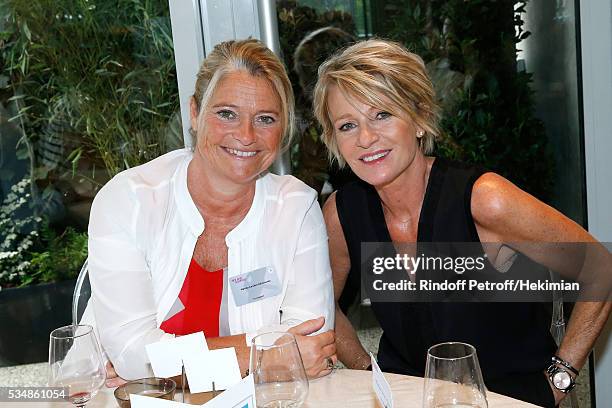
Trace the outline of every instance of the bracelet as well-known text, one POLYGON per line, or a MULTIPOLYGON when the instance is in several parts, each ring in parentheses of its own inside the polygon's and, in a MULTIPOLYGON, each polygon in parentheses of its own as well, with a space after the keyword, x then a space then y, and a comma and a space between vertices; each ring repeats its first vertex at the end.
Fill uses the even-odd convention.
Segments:
POLYGON ((566 361, 555 355, 553 355, 551 359, 554 364, 558 364, 566 368, 576 375, 577 376, 579 375, 579 371, 576 369, 566 361))

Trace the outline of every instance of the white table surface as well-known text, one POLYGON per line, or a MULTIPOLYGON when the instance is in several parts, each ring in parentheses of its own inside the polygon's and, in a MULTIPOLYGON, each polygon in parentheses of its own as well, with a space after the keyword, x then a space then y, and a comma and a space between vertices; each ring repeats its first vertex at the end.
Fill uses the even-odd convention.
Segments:
MULTIPOLYGON (((372 387, 372 373, 368 371, 343 369, 338 369, 326 377, 310 381, 309 392, 304 408, 313 408, 344 407, 349 406, 353 408, 380 408, 372 387)), ((391 386, 395 407, 403 407, 420 408, 422 401, 423 378, 384 373, 391 386)), ((489 408, 520 408, 537 407, 531 404, 493 393, 488 391, 487 396, 489 408)), ((89 408, 118 408, 111 389, 103 388, 87 406, 89 408)), ((18 403, 3 403, 2 406, 20 408, 32 407, 49 408, 72 407, 70 403, 34 403, 20 402, 18 403)), ((177 397, 181 394, 177 393, 177 397)))

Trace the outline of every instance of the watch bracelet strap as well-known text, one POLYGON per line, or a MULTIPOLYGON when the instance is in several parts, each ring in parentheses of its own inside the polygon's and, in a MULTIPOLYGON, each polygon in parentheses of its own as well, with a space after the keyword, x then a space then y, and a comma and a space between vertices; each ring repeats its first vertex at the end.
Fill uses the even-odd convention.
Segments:
POLYGON ((564 389, 557 387, 554 383, 553 376, 560 371, 564 372, 569 375, 564 366, 560 367, 554 362, 547 368, 546 372, 549 380, 554 388, 559 391, 565 394, 569 393, 569 392, 575 388, 576 384, 575 379, 570 376, 570 383, 568 387, 564 389))
POLYGON ((555 355, 553 355, 551 359, 553 364, 558 364, 566 368, 571 371, 571 372, 577 376, 579 375, 579 371, 566 361, 555 355))
POLYGON ((555 389, 556 389, 561 392, 565 394, 567 394, 573 390, 576 386, 578 384, 574 381, 572 381, 568 387, 569 388, 564 389, 560 389, 555 387, 555 389))

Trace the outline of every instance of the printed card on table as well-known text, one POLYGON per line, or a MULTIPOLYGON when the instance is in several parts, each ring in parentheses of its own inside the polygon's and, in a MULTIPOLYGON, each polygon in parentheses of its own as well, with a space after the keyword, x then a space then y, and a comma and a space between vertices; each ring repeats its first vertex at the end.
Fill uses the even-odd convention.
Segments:
POLYGON ((376 360, 370 352, 372 368, 372 375, 373 387, 377 397, 381 405, 385 408, 393 408, 393 400, 391 388, 378 365, 376 360))
POLYGON ((205 408, 256 408, 255 389, 254 384, 253 375, 251 374, 240 381, 235 385, 225 391, 210 401, 201 406, 205 408))
MULTIPOLYGON (((239 381, 237 384, 236 384, 219 395, 201 406, 204 408, 256 408, 255 388, 252 374, 239 381)), ((131 408, 192 408, 196 406, 188 404, 140 395, 130 394, 131 408)))
POLYGON ((181 375, 182 371, 182 360, 188 356, 208 352, 208 347, 203 332, 196 333, 150 344, 145 347, 155 376, 165 378, 181 375))
POLYGON ((195 406, 187 404, 153 397, 134 394, 130 394, 130 400, 131 408, 192 408, 195 406))
POLYGON ((228 348, 211 350, 204 352, 194 353, 184 358, 185 370, 191 393, 198 393, 212 391, 212 382, 214 381, 216 390, 225 390, 235 385, 240 382, 241 376, 235 349, 232 347, 228 348))

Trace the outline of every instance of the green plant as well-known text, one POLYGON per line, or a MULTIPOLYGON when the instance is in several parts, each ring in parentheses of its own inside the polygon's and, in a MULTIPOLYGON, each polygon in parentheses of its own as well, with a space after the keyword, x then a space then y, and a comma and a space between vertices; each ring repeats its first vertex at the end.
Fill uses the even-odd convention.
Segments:
POLYGON ((479 164, 503 175, 538 197, 545 200, 549 198, 554 164, 549 150, 544 125, 534 115, 534 97, 530 87, 532 80, 531 73, 517 72, 516 45, 531 34, 523 29, 526 1, 508 0, 381 0, 373 0, 373 8, 377 8, 385 19, 380 19, 375 27, 379 34, 401 42, 425 59, 442 107, 441 125, 443 133, 437 149, 438 155, 479 164))
POLYGON ((31 199, 29 179, 23 179, 13 186, 0 207, 0 236, 2 240, 0 244, 0 288, 7 287, 23 286, 39 283, 56 282, 76 277, 87 255, 87 235, 69 227, 59 236, 39 214, 31 199))
POLYGON ((27 204, 31 196, 29 190, 30 179, 25 179, 12 186, 0 207, 0 236, 2 240, 0 244, 0 288, 4 286, 16 286, 33 273, 30 253, 39 241, 39 230, 43 220, 31 211, 27 204))
POLYGON ((166 152, 168 148, 164 130, 178 110, 178 95, 167 4, 165 0, 40 0, 33 2, 18 0, 0 0, 0 9, 4 11, 5 28, 1 38, 2 73, 9 79, 0 96, 0 101, 18 104, 18 113, 10 120, 20 124, 24 137, 20 146, 21 154, 29 156, 32 163, 31 176, 42 188, 61 180, 69 180, 79 177, 99 187, 110 177, 122 170, 145 162, 166 152))
MULTIPOLYGON (((120 171, 141 164, 183 144, 171 130, 180 120, 178 94, 167 0, 38 0, 29 3, 21 0, 0 0, 0 114, 12 112, 8 120, 19 142, 2 139, 2 154, 15 156, 30 163, 26 180, 17 184, 6 197, 0 217, 0 285, 4 287, 62 280, 75 275, 86 256, 86 235, 67 225, 85 225, 89 205, 98 188, 120 171)), ((0 169, 0 176, 6 182, 22 176, 10 174, 12 169, 0 169)))
POLYGON ((84 233, 80 233, 69 227, 60 235, 56 235, 54 231, 46 226, 41 234, 46 250, 41 252, 36 252, 32 253, 31 264, 35 271, 32 275, 26 277, 21 284, 23 286, 38 282, 54 282, 74 278, 77 276, 87 256, 87 235, 84 233))

